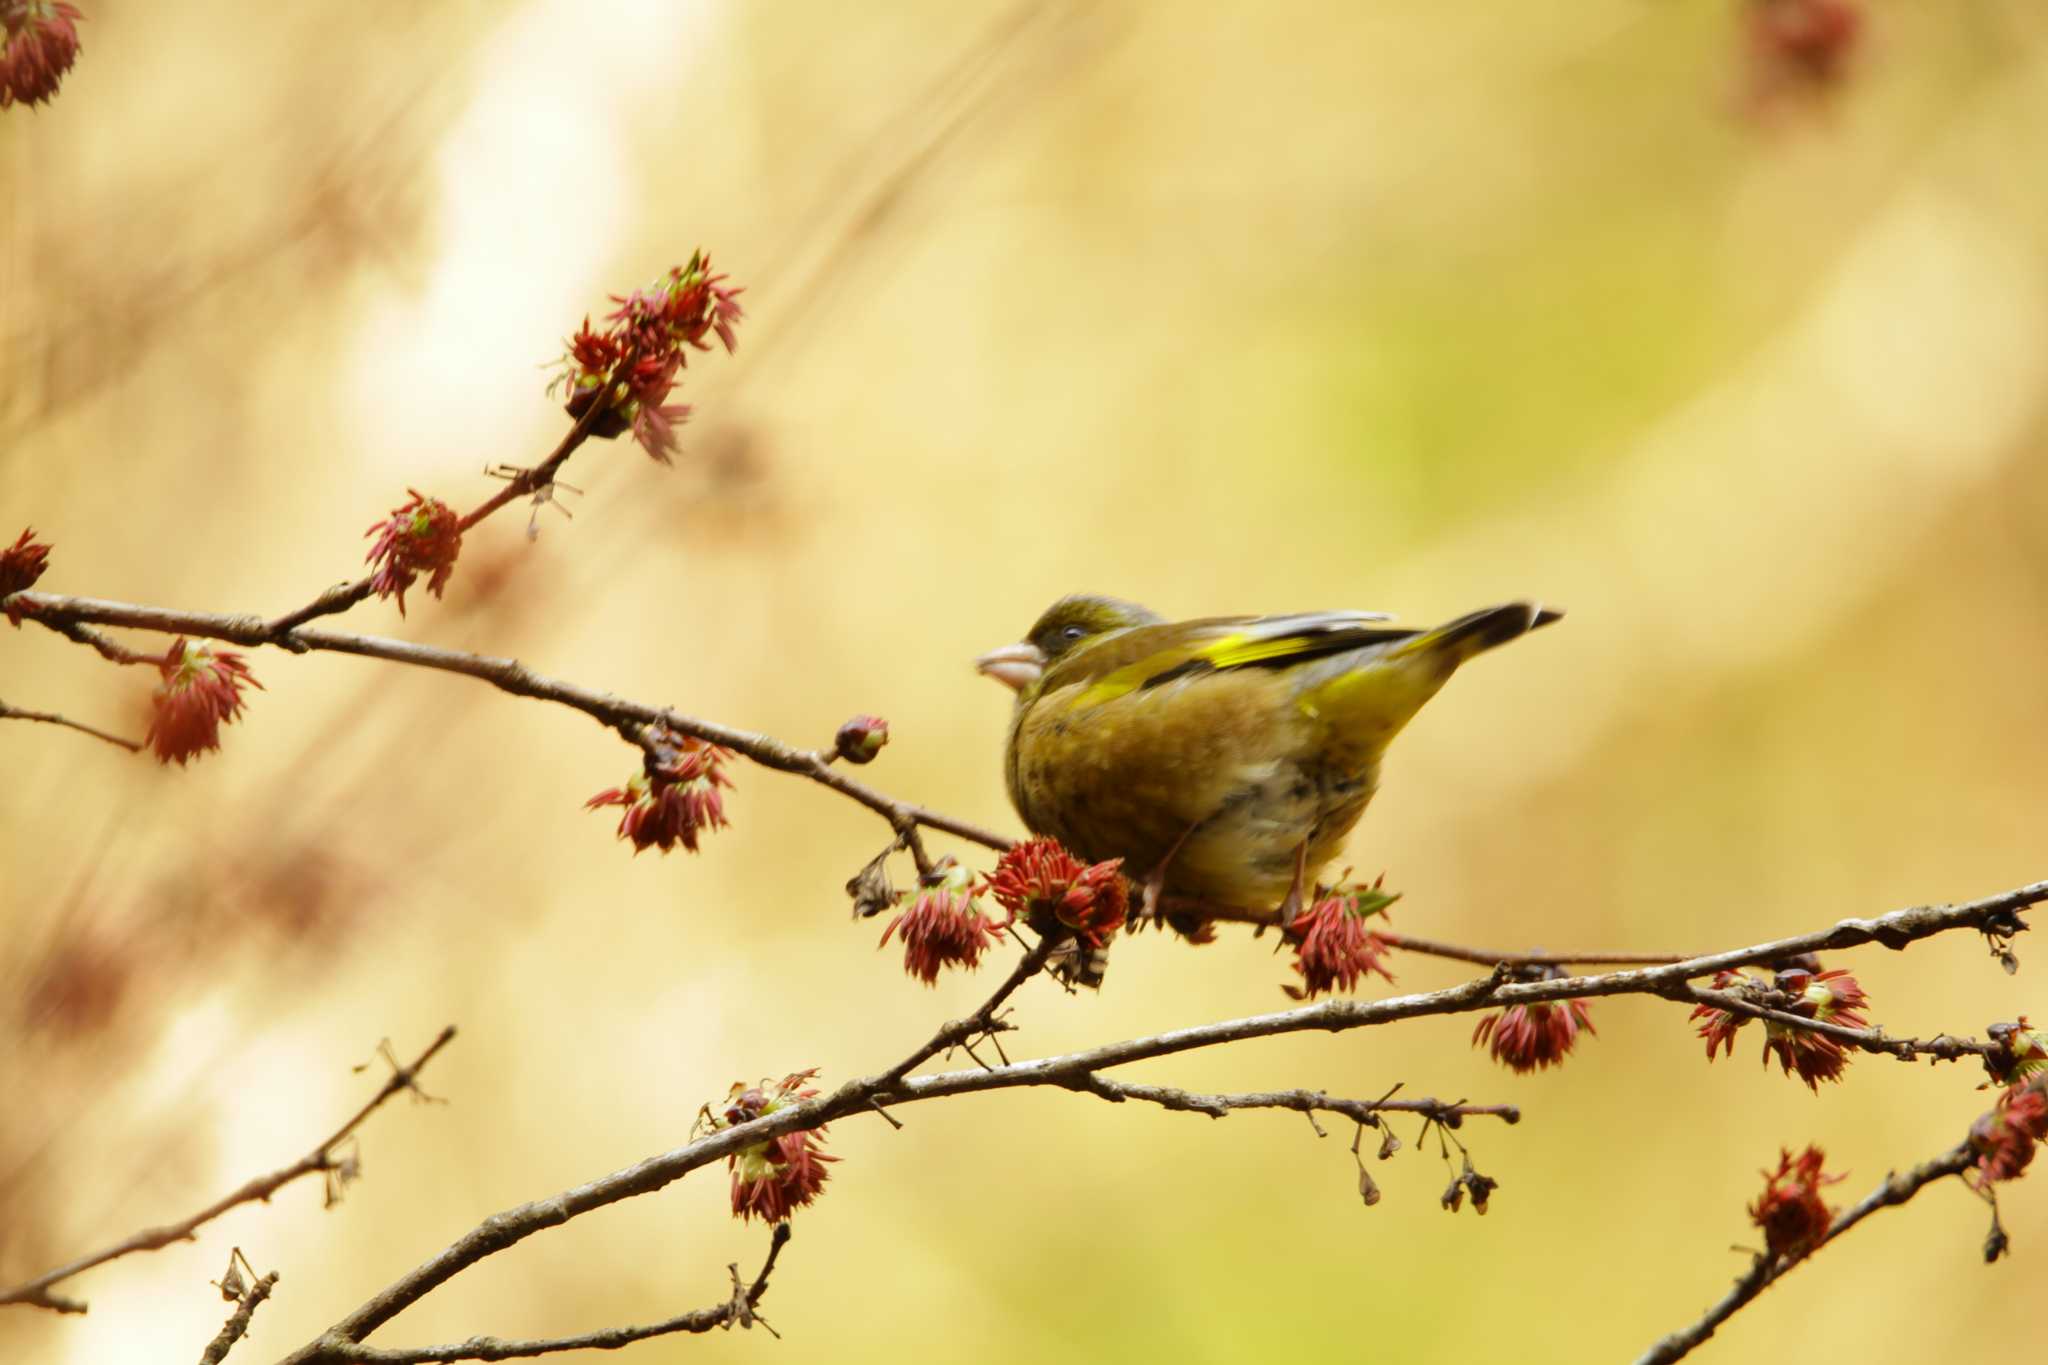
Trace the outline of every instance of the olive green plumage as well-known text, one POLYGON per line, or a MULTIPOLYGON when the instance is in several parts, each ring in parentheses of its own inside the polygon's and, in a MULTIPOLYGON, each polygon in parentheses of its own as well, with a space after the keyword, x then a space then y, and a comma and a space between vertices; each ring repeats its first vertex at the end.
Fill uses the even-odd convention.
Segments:
POLYGON ((1321 613, 1166 622, 1140 606, 1094 595, 1074 595, 1053 604, 1022 642, 984 657, 979 666, 1018 690, 1005 758, 1009 791, 1023 823, 1093 861, 1122 856, 1126 873, 1140 882, 1152 877, 1170 894, 1248 910, 1274 910, 1289 895, 1300 867, 1308 890, 1362 814, 1377 785, 1381 756, 1389 742, 1467 658, 1556 620, 1562 613, 1523 602, 1483 609, 1426 632, 1399 628, 1374 613, 1321 613))

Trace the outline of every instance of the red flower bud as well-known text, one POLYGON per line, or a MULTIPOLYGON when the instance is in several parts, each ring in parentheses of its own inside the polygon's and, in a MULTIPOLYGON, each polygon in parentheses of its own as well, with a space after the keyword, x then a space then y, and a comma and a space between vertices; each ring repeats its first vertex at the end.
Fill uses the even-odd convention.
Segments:
POLYGON ((1748 1209, 1751 1219, 1764 1233, 1769 1255, 1797 1261, 1824 1242, 1835 1212, 1820 1199, 1821 1187, 1840 1181, 1843 1175, 1826 1175, 1822 1170, 1824 1155, 1820 1148, 1809 1145, 1795 1161, 1788 1149, 1781 1149, 1781 1161, 1776 1173, 1764 1172, 1766 1187, 1756 1203, 1748 1209))
MULTIPOLYGON (((1865 1028, 1868 997, 1854 976, 1841 969, 1818 972, 1799 967, 1779 971, 1769 980, 1751 972, 1725 971, 1716 976, 1712 986, 1755 1004, 1777 1008, 1802 1017, 1852 1028, 1865 1028)), ((1820 1080, 1839 1081, 1850 1059, 1844 1044, 1831 1037, 1773 1020, 1765 1020, 1763 1059, 1766 1067, 1774 1056, 1786 1074, 1795 1074, 1817 1092, 1820 1080)), ((1704 1020, 1697 1032, 1706 1042, 1709 1061, 1722 1049, 1732 1056, 1733 1037, 1751 1018, 1710 1004, 1699 1004, 1690 1017, 1704 1020)))
POLYGON ((932 986, 942 967, 957 965, 975 969, 982 953, 999 939, 1000 932, 1012 922, 1008 916, 998 920, 983 913, 977 902, 986 887, 975 887, 971 874, 948 859, 936 883, 916 890, 909 909, 899 914, 886 928, 877 947, 886 945, 892 934, 898 934, 904 946, 904 967, 906 972, 932 986))
POLYGON ((643 769, 622 787, 607 789, 586 801, 586 810, 615 805, 624 807, 616 837, 633 842, 636 853, 655 846, 666 854, 679 844, 689 852, 697 852, 701 833, 728 826, 720 789, 734 786, 721 767, 732 755, 730 750, 662 727, 654 735, 654 751, 643 763, 643 769))
POLYGON ((2019 1178, 2032 1161, 2037 1144, 2048 1136, 2048 1094, 2044 1094, 2042 1081, 2037 1080, 2012 1086, 2001 1094, 1993 1109, 1973 1122, 1968 1141, 1978 1159, 1972 1183, 1981 1190, 1996 1182, 2019 1178))
POLYGON ((1986 1031, 1997 1049, 1984 1058, 1984 1065, 1994 1081, 2006 1085, 2015 1084, 2048 1070, 2048 1032, 2031 1030, 2027 1016, 2021 1015, 2017 1021, 1992 1023, 1986 1031))
MULTIPOLYGON (((786 1222, 793 1210, 815 1201, 828 1177, 826 1164, 839 1159, 821 1152, 825 1125, 785 1134, 742 1149, 727 1158, 731 1179, 731 1204, 734 1215, 744 1220, 757 1216, 770 1223, 786 1222)), ((724 1105, 715 1110, 708 1104, 700 1108, 697 1130, 715 1132, 762 1117, 817 1095, 818 1091, 805 1085, 817 1074, 815 1068, 787 1076, 779 1084, 751 1086, 735 1082, 724 1105)))
POLYGON ((851 763, 864 764, 872 761, 889 740, 888 722, 879 716, 859 715, 845 722, 839 729, 835 737, 835 750, 840 757, 851 763))
POLYGON ((1367 926, 1370 917, 1383 915, 1398 896, 1384 892, 1377 880, 1372 886, 1338 887, 1320 898, 1282 930, 1297 954, 1292 969, 1302 977, 1303 985, 1282 987, 1292 999, 1310 999, 1334 989, 1353 990, 1363 975, 1376 972, 1390 982, 1394 979, 1383 963, 1390 946, 1367 926))
POLYGON ((658 462, 670 463, 678 448, 675 430, 690 415, 690 405, 666 402, 687 362, 688 348, 710 349, 705 336, 715 333, 729 353, 736 347, 735 326, 744 314, 736 296, 741 290, 724 286, 725 275, 711 273, 709 257, 700 252, 645 289, 611 298, 622 306, 605 320, 612 325, 603 334, 592 332, 587 315, 579 332, 568 341, 549 393, 562 392, 569 414, 580 419, 595 402, 608 409, 592 420, 590 435, 608 439, 630 430, 643 449, 658 462), (617 369, 630 353, 631 361, 622 374, 617 369))
POLYGON ((74 5, 58 0, 0 0, 0 30, 4 30, 4 44, 0 44, 0 109, 17 102, 34 106, 53 97, 80 50, 76 24, 83 16, 74 5))
POLYGON ((1086 866, 1054 838, 1035 838, 1015 845, 1002 856, 994 873, 987 878, 986 890, 1014 916, 1046 928, 1053 920, 1074 931, 1080 941, 1092 948, 1104 947, 1124 923, 1128 913, 1128 890, 1120 871, 1122 858, 1086 866))
MULTIPOLYGON (((0 599, 31 588, 45 572, 51 547, 34 539, 33 527, 24 530, 12 546, 0 551, 0 599)), ((22 616, 16 608, 10 607, 7 611, 9 622, 18 628, 22 616)))
POLYGON ((1574 999, 1559 1001, 1515 1005, 1498 1014, 1486 1014, 1478 1022, 1473 1035, 1473 1044, 1489 1043, 1492 1057, 1520 1074, 1557 1065, 1573 1050, 1579 1031, 1594 1033, 1585 1001, 1574 999))
POLYGON ((422 572, 431 574, 427 591, 440 598, 461 550, 460 518, 446 503, 409 488, 410 500, 384 521, 373 524, 364 535, 378 537, 365 561, 376 566, 371 585, 378 597, 395 597, 402 616, 406 613, 404 595, 422 572))
POLYGON ((181 766, 199 754, 219 748, 219 727, 238 718, 243 704, 242 689, 246 686, 260 687, 237 653, 190 645, 184 637, 177 638, 159 664, 162 681, 153 694, 153 716, 146 740, 161 763, 178 762, 181 766))

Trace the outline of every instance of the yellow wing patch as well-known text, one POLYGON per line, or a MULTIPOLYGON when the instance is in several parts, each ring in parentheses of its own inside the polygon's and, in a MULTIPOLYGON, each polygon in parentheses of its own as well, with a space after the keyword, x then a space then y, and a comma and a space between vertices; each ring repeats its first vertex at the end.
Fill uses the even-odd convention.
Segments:
POLYGON ((1311 638, 1298 635, 1290 635, 1261 639, 1252 639, 1243 634, 1234 634, 1205 645, 1196 654, 1219 669, 1235 667, 1284 658, 1301 652, 1312 644, 1311 638))

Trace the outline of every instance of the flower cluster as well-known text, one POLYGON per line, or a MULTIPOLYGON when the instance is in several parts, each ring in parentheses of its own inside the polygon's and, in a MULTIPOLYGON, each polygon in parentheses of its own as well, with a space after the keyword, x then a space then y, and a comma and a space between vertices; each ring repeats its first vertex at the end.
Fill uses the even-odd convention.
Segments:
POLYGON ((622 787, 607 789, 586 801, 586 810, 613 805, 624 807, 616 837, 633 842, 636 854, 652 845, 666 854, 679 844, 691 853, 698 851, 701 832, 728 826, 720 789, 734 786, 721 767, 733 755, 729 749, 659 726, 650 737, 650 749, 641 770, 622 787))
POLYGON ((376 566, 371 585, 378 597, 395 597, 402 616, 406 613, 404 595, 422 573, 430 574, 427 590, 440 598, 459 554, 462 541, 460 518, 446 503, 409 488, 410 499, 384 520, 373 524, 364 535, 377 537, 365 561, 376 566))
POLYGON ((936 871, 936 878, 910 894, 910 907, 896 916, 885 929, 877 948, 887 944, 893 933, 903 941, 905 972, 933 986, 941 969, 952 965, 975 969, 983 952, 997 941, 1001 932, 1012 922, 1009 916, 997 919, 983 913, 978 900, 988 887, 976 884, 973 874, 947 857, 936 871))
POLYGON ((33 106, 53 97, 80 50, 76 23, 84 17, 75 6, 62 0, 0 0, 0 30, 4 30, 4 45, 0 45, 0 109, 18 102, 33 106))
POLYGON ((1995 1050, 1984 1057, 1984 1064, 1994 1083, 2012 1085, 2048 1070, 2048 1032, 2032 1030, 2024 1014, 2017 1021, 1992 1023, 1987 1030, 1995 1050))
MULTIPOLYGON (((51 546, 35 540, 32 526, 24 530, 13 545, 0 552, 0 600, 30 588, 39 580, 46 568, 51 546)), ((10 607, 6 610, 9 622, 18 628, 22 617, 16 608, 10 607)))
POLYGON ((1394 979, 1383 963, 1389 945, 1367 926, 1373 916, 1383 917, 1399 895, 1383 891, 1383 876, 1370 886, 1339 886, 1320 896, 1310 907, 1298 915, 1282 930, 1297 956, 1291 968, 1302 977, 1302 986, 1283 986, 1285 993, 1296 1000, 1309 999, 1334 989, 1353 990, 1362 977, 1375 971, 1390 982, 1394 979))
MULTIPOLYGON (((815 1201, 828 1177, 826 1164, 839 1159, 821 1152, 825 1125, 790 1133, 749 1146, 729 1156, 732 1211, 742 1221, 758 1216, 768 1223, 786 1222, 793 1210, 815 1201)), ((773 1086, 765 1080, 757 1087, 735 1082, 724 1104, 715 1110, 709 1103, 701 1107, 695 1132, 717 1132, 776 1112, 819 1093, 806 1084, 818 1074, 814 1068, 791 1074, 773 1086)))
MULTIPOLYGON (((1574 1047, 1580 1032, 1594 1033, 1586 1003, 1576 998, 1559 1001, 1514 1005, 1501 1012, 1481 1017, 1471 1037, 1474 1047, 1486 1042, 1493 1058, 1520 1074, 1561 1064, 1574 1047)), ((1561 968, 1547 967, 1541 979, 1557 979, 1565 975, 1561 968)))
POLYGON ((1086 865, 1055 839, 1036 838, 1018 843, 1004 853, 983 888, 1014 916, 1044 931, 1055 921, 1071 930, 1089 948, 1104 948, 1128 916, 1128 890, 1121 872, 1122 858, 1086 865))
POLYGON ((2048 1081, 2038 1078, 2010 1087, 2002 1093, 1993 1108, 1973 1123, 1967 1140, 1977 1160, 1972 1183, 1982 1190, 1994 1183, 2018 1178, 2032 1161, 2037 1144, 2048 1138, 2048 1081))
MULTIPOLYGON (((1800 966, 1780 970, 1770 980, 1750 972, 1728 971, 1716 975, 1712 986, 1756 1005, 1774 1008, 1805 1018, 1850 1028, 1866 1028, 1867 997, 1854 976, 1844 970, 1816 971, 1800 966)), ((1848 1053, 1840 1042, 1826 1035, 1769 1019, 1764 1021, 1765 1044, 1762 1056, 1766 1067, 1774 1055, 1786 1074, 1795 1074, 1817 1092, 1820 1080, 1838 1081, 1849 1062, 1848 1053)), ((1721 1049, 1732 1057, 1733 1037, 1751 1018, 1707 1003, 1694 1008, 1691 1018, 1704 1020, 1697 1032, 1706 1042, 1710 1062, 1721 1049)))
POLYGON ((216 650, 204 645, 190 645, 183 636, 176 639, 158 665, 162 680, 152 696, 152 720, 145 740, 161 763, 177 762, 181 766, 200 753, 218 750, 220 725, 237 719, 243 706, 242 690, 246 685, 261 688, 237 653, 216 650))
POLYGON ((1810 1145, 1796 1159, 1784 1148, 1777 1172, 1763 1172, 1767 1183, 1761 1196, 1748 1210, 1751 1220, 1764 1232, 1768 1254, 1790 1261, 1800 1259, 1818 1247, 1826 1237, 1835 1212, 1822 1201, 1820 1189, 1845 1177, 1823 1173, 1824 1154, 1820 1148, 1810 1145))
POLYGON ((709 350, 708 335, 715 334, 729 353, 736 347, 735 327, 744 315, 736 296, 743 290, 723 285, 728 276, 712 273, 710 258, 700 251, 643 290, 611 298, 622 306, 607 316, 608 328, 600 333, 592 330, 588 317, 568 343, 549 393, 564 392, 568 413, 580 419, 598 402, 605 406, 589 426, 591 435, 610 439, 630 429, 645 452, 662 463, 670 463, 678 447, 674 429, 690 415, 690 405, 666 403, 687 361, 687 349, 709 350))

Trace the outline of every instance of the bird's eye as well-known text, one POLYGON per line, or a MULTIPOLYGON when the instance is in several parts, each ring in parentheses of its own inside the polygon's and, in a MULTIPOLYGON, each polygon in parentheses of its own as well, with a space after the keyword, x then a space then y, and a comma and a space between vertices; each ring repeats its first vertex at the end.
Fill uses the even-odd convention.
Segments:
POLYGON ((1061 630, 1061 638, 1068 641, 1076 641, 1082 639, 1086 632, 1083 627, 1076 625, 1070 625, 1061 630))

